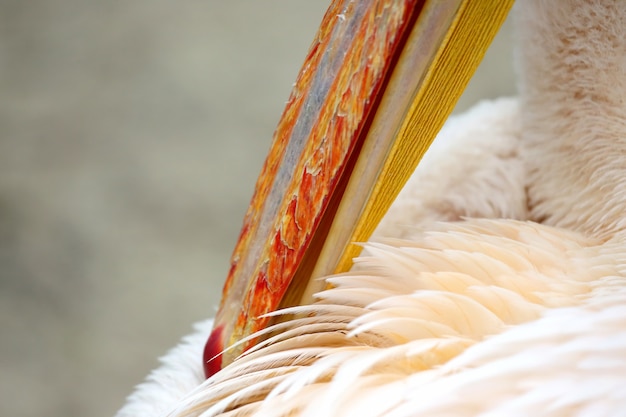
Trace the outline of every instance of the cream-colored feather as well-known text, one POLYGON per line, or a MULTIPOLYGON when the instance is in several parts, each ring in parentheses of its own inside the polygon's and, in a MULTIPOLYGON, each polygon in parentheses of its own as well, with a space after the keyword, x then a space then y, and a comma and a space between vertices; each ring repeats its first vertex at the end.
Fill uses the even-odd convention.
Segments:
MULTIPOLYGON (((362 407, 363 401, 372 401, 377 392, 386 393, 390 384, 401 387, 413 383, 417 374, 425 372, 436 380, 444 376, 442 369, 464 359, 466 350, 471 348, 474 356, 494 347, 487 343, 493 335, 506 335, 514 325, 544 326, 544 314, 551 308, 577 314, 589 304, 603 302, 603 288, 621 288, 625 260, 618 245, 598 245, 597 241, 575 233, 537 224, 506 220, 469 220, 458 224, 441 224, 443 230, 424 234, 422 239, 408 242, 404 247, 399 240, 393 246, 371 245, 371 256, 362 257, 358 271, 329 279, 337 287, 319 294, 319 305, 298 307, 288 311, 316 315, 281 325, 289 330, 272 338, 271 343, 252 350, 224 371, 205 383, 181 410, 194 404, 210 410, 206 415, 216 415, 237 405, 253 403, 261 391, 271 395, 255 405, 271 415, 288 415, 295 411, 304 412, 310 407, 310 415, 382 415, 375 406, 362 407), (257 385, 245 390, 231 380, 249 374, 258 375, 257 385), (313 391, 318 399, 310 402, 313 391)), ((404 407, 406 392, 393 403, 387 393, 376 398, 385 405, 385 413, 397 407, 404 407)), ((535 343, 556 344, 563 336, 559 329, 552 328, 548 338, 533 338, 535 343)), ((463 374, 462 367, 456 367, 455 373, 463 374)), ((414 394, 425 402, 429 398, 414 394)))
POLYGON ((626 183, 626 2, 605 0, 525 0, 516 6, 520 29, 521 98, 482 103, 468 113, 450 120, 407 186, 350 273, 327 278, 334 287, 319 294, 317 303, 280 312, 299 316, 264 332, 274 334, 207 381, 201 381, 200 352, 210 322, 164 359, 164 364, 131 398, 117 416, 216 416, 220 415, 301 416, 621 416, 626 410, 626 183))

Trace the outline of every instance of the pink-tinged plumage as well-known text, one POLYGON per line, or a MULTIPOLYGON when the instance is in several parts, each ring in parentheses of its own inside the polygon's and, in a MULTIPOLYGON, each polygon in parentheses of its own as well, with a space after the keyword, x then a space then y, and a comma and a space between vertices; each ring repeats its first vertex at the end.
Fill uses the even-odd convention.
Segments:
POLYGON ((296 314, 292 319, 261 332, 268 337, 207 381, 202 381, 200 364, 187 360, 202 351, 201 340, 208 332, 206 324, 189 340, 166 356, 163 366, 131 398, 117 416, 277 416, 290 415, 313 416, 622 416, 626 405, 626 3, 606 0, 525 0, 517 4, 520 72, 520 98, 481 103, 468 113, 450 120, 360 258, 349 273, 327 278, 332 287, 318 294, 316 303, 294 307, 271 315, 296 314))

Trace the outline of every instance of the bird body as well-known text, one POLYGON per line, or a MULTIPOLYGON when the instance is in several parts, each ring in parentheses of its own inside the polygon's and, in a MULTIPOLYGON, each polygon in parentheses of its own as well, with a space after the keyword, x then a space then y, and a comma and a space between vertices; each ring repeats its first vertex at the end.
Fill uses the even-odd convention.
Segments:
POLYGON ((315 304, 295 306, 272 314, 293 317, 262 331, 266 338, 206 381, 198 359, 212 323, 207 321, 163 359, 163 363, 131 397, 118 416, 217 416, 221 415, 384 416, 626 416, 626 125, 626 3, 606 0, 527 0, 516 5, 519 36, 520 97, 481 103, 465 114, 450 119, 350 272, 326 278, 330 287, 317 295, 315 304))

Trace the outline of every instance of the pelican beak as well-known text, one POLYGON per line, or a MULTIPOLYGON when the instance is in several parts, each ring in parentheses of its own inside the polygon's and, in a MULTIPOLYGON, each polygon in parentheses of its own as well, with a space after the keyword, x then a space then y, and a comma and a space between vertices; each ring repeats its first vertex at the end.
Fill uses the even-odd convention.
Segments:
POLYGON ((316 278, 347 270, 360 249, 351 243, 366 241, 414 169, 450 113, 508 12, 513 1, 435 0, 431 1, 387 0, 361 1, 337 0, 329 7, 306 59, 275 133, 272 147, 262 170, 233 255, 219 310, 204 353, 205 373, 210 377, 255 343, 249 336, 267 327, 270 319, 265 315, 282 307, 312 303, 314 293, 324 288, 324 283, 316 278))

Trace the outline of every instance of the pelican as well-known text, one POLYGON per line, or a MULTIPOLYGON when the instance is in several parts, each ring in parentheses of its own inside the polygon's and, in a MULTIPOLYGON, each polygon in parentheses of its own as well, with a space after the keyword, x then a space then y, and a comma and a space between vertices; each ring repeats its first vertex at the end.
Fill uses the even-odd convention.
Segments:
POLYGON ((281 120, 237 244, 217 317, 204 322, 162 359, 162 363, 130 397, 117 416, 527 416, 624 416, 626 409, 626 2, 611 0, 522 0, 513 9, 517 19, 519 97, 483 102, 442 124, 508 10, 511 2, 445 1, 347 1, 334 1, 325 16, 281 120), (436 140, 419 166, 420 158, 435 136, 436 140))

